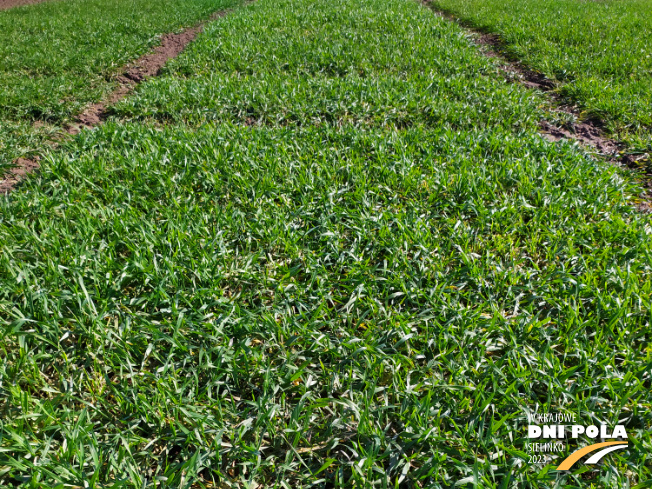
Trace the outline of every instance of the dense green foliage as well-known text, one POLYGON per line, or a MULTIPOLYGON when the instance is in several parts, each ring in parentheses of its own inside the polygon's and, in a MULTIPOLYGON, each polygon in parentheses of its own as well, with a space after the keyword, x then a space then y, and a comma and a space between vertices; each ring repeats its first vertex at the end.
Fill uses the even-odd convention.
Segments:
POLYGON ((537 107, 542 101, 513 84, 507 84, 498 77, 482 75, 495 72, 495 68, 474 50, 457 26, 434 19, 430 11, 412 6, 383 11, 373 4, 348 5, 326 4, 307 10, 291 3, 282 2, 273 8, 257 8, 209 26, 205 35, 168 66, 169 76, 163 76, 139 87, 138 96, 127 98, 117 109, 118 115, 132 119, 154 118, 159 121, 189 122, 224 121, 252 124, 301 125, 340 125, 408 127, 414 125, 437 126, 443 124, 458 128, 485 126, 512 128, 534 127, 543 115, 537 107))
POLYGON ((549 143, 536 132, 546 104, 538 94, 505 81, 491 61, 479 54, 460 28, 410 0, 261 0, 213 23, 161 78, 149 81, 116 108, 110 124, 82 134, 46 156, 41 171, 0 204, 0 484, 50 488, 57 483, 85 487, 368 487, 599 488, 643 487, 651 479, 650 300, 652 291, 649 219, 630 206, 635 189, 626 175, 567 143, 549 143), (540 467, 529 463, 525 435, 528 412, 574 412, 582 422, 624 422, 631 436, 629 449, 609 455, 604 466, 579 466, 573 474, 555 474, 556 459, 540 467))
POLYGON ((144 53, 157 42, 159 35, 197 22, 211 13, 235 2, 226 0, 74 0, 48 2, 0 11, 0 120, 0 170, 16 158, 39 148, 48 132, 30 126, 33 121, 56 125, 67 121, 89 103, 96 102, 114 87, 113 76, 120 67, 144 53))
POLYGON ((602 120, 615 137, 627 141, 634 150, 652 151, 652 49, 649 41, 652 36, 652 0, 434 0, 435 5, 486 31, 498 33, 507 46, 509 53, 559 83, 559 93, 582 110, 582 118, 602 120))

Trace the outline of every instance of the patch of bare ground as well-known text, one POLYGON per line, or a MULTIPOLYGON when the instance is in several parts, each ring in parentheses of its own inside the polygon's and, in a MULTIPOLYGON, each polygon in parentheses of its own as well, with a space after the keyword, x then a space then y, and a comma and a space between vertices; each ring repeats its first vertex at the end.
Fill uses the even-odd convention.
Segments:
POLYGON ((39 168, 38 156, 33 159, 19 158, 15 163, 14 167, 8 172, 4 179, 0 181, 0 195, 8 193, 21 181, 23 177, 39 168))
MULTIPOLYGON (((556 93, 557 84, 540 73, 530 70, 518 60, 507 54, 507 46, 498 34, 483 32, 463 22, 449 12, 441 10, 430 0, 422 0, 423 4, 445 19, 458 24, 467 30, 484 55, 500 61, 500 68, 511 80, 515 80, 529 88, 539 90, 548 94, 556 110, 574 116, 575 121, 567 127, 557 127, 547 121, 542 121, 539 126, 541 134, 548 140, 557 141, 564 139, 575 140, 588 149, 597 152, 609 162, 636 171, 640 175, 640 160, 649 155, 634 155, 626 153, 624 144, 617 140, 608 137, 603 130, 601 122, 596 120, 579 121, 579 112, 576 108, 569 106, 556 93)), ((641 197, 642 201, 637 206, 642 212, 652 212, 652 178, 646 175, 641 179, 641 183, 645 190, 641 197)))
POLYGON ((41 3, 45 1, 52 1, 50 0, 0 0, 0 10, 4 10, 20 6, 41 3))
MULTIPOLYGON (((197 25, 178 33, 167 34, 162 36, 160 45, 156 47, 149 53, 136 60, 123 69, 121 75, 117 77, 118 86, 104 101, 90 106, 81 114, 77 118, 78 124, 71 124, 68 128, 68 133, 77 134, 81 128, 97 126, 103 122, 106 116, 107 107, 116 103, 130 94, 136 85, 149 78, 158 75, 165 64, 170 60, 178 56, 197 36, 202 31, 205 21, 197 25)), ((211 15, 210 21, 226 15, 227 11, 221 11, 211 15)))
MULTIPOLYGON (((104 101, 89 106, 77 117, 75 122, 66 126, 66 132, 71 135, 78 134, 82 129, 95 127, 103 123, 106 117, 107 108, 129 95, 138 84, 147 79, 158 75, 163 67, 169 60, 178 56, 198 35, 207 21, 204 21, 179 33, 166 34, 162 36, 160 45, 123 68, 120 75, 116 78, 118 85, 104 101)), ((4 180, 0 180, 0 195, 11 192, 26 174, 36 171, 39 167, 38 157, 32 159, 18 158, 4 180)), ((213 14, 208 20, 209 21, 225 16, 230 10, 222 10, 213 14)), ((39 124, 38 120, 35 125, 39 124)))

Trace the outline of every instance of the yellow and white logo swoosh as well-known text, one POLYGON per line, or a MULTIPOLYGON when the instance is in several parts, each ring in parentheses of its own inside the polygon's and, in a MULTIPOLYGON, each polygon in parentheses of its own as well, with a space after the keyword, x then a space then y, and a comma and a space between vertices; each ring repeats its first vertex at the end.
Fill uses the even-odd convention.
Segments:
POLYGON ((597 464, 604 456, 613 451, 624 448, 625 448, 629 445, 625 442, 604 442, 587 446, 574 452, 570 455, 558 466, 556 470, 570 470, 577 461, 584 456, 599 449, 602 449, 589 458, 585 463, 588 464, 597 464))

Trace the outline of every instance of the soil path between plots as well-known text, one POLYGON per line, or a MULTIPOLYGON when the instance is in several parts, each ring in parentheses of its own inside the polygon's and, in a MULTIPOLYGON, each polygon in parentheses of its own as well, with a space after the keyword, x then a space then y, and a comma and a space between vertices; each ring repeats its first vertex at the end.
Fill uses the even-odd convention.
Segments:
MULTIPOLYGON (((197 36, 202 31, 203 23, 177 34, 166 34, 161 37, 161 43, 150 52, 133 62, 124 69, 121 75, 117 77, 118 87, 102 102, 92 105, 77 117, 78 124, 69 125, 68 132, 74 134, 84 127, 93 127, 102 123, 105 117, 107 107, 124 98, 132 92, 134 87, 146 79, 158 75, 163 66, 170 60, 178 56, 197 36)), ((226 12, 222 11, 211 16, 211 20, 224 16, 226 12)))
MULTIPOLYGON (((204 25, 208 22, 227 15, 231 9, 216 12, 207 20, 200 23, 179 33, 172 33, 163 35, 159 46, 155 47, 148 53, 129 64, 121 70, 122 74, 117 77, 118 86, 104 101, 92 105, 77 116, 76 121, 66 126, 66 132, 73 135, 79 133, 81 129, 94 127, 103 123, 106 116, 107 107, 128 96, 138 84, 147 79, 158 75, 167 61, 176 57, 192 42, 203 29, 204 25)), ((14 162, 14 166, 0 182, 0 195, 11 192, 26 175, 39 169, 38 157, 33 159, 19 158, 14 162)))
POLYGON ((33 4, 40 3, 47 1, 52 1, 50 0, 0 0, 0 10, 6 10, 15 7, 33 4))
MULTIPOLYGON (((456 23, 471 33, 474 41, 481 49, 479 50, 487 57, 499 59, 502 66, 500 67, 511 79, 516 79, 526 87, 539 90, 548 94, 554 103, 556 110, 578 117, 579 112, 576 108, 568 106, 554 91, 557 87, 556 83, 543 75, 530 69, 519 61, 505 55, 507 45, 497 34, 484 32, 475 28, 447 11, 438 7, 433 0, 421 0, 423 4, 439 15, 452 22, 456 23)), ((540 132, 547 140, 556 141, 564 139, 575 140, 586 147, 595 150, 609 162, 634 170, 638 170, 637 160, 644 155, 637 156, 624 153, 625 148, 622 143, 607 136, 602 127, 600 121, 576 121, 568 128, 557 127, 546 121, 540 122, 540 132)), ((643 178, 641 183, 645 190, 645 194, 640 196, 647 201, 639 205, 639 209, 648 212, 652 211, 652 178, 643 178)))

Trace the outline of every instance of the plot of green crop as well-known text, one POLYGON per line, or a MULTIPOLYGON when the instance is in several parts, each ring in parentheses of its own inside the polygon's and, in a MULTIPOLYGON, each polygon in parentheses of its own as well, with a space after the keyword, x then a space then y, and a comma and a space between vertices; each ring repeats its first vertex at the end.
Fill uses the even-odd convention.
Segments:
POLYGON ((636 189, 625 174, 567 143, 549 143, 537 133, 536 121, 545 116, 542 97, 505 80, 456 27, 409 0, 262 0, 213 23, 163 79, 145 82, 134 97, 115 107, 115 120, 66 142, 43 159, 41 171, 0 203, 0 485, 26 488, 75 487, 270 487, 527 488, 645 487, 651 479, 650 310, 652 279, 649 218, 631 206, 636 189), (534 467, 525 450, 528 412, 574 412, 580 420, 625 424, 631 437, 629 449, 610 454, 604 465, 557 474, 555 459, 534 467))
POLYGON ((230 0, 184 0, 180 1, 130 0, 63 0, 0 11, 0 120, 0 169, 18 157, 42 148, 42 131, 28 129, 32 122, 37 121, 56 125, 67 121, 90 103, 96 102, 114 87, 112 77, 121 66, 143 54, 158 41, 158 35, 198 22, 217 10, 233 5, 230 0), (30 146, 19 145, 15 140, 32 138, 34 143, 30 146))
POLYGON ((450 124, 460 128, 483 126, 532 128, 544 115, 537 107, 544 102, 533 94, 496 76, 496 68, 470 46, 460 29, 433 15, 430 11, 404 1, 392 2, 384 12, 373 2, 328 2, 304 8, 291 1, 252 5, 212 24, 194 44, 167 68, 169 73, 139 87, 138 94, 120 103, 115 114, 128 119, 153 118, 158 121, 199 123, 207 121, 225 121, 250 124, 295 125, 343 125, 406 127, 416 125, 435 126, 450 124))
POLYGON ((652 49, 649 41, 652 36, 652 0, 607 0, 595 1, 573 0, 435 0, 434 4, 487 31, 498 33, 506 43, 510 52, 531 67, 560 82, 559 93, 581 108, 582 117, 604 121, 611 132, 617 137, 627 141, 632 147, 649 151, 652 147, 652 49))
POLYGON ((536 135, 518 139, 508 133, 439 131, 375 132, 207 127, 200 132, 107 126, 46 161, 41 176, 3 208, 0 312, 6 321, 3 344, 4 449, 5 481, 28 471, 47 479, 46 468, 68 483, 125 478, 169 477, 175 488, 182 473, 201 481, 221 476, 263 481, 315 481, 311 474, 330 462, 322 477, 341 482, 407 478, 413 482, 449 484, 476 471, 489 487, 508 474, 521 483, 534 477, 515 452, 524 442, 508 440, 527 410, 541 405, 603 411, 611 419, 631 416, 630 427, 648 444, 649 390, 642 381, 624 382, 642 378, 651 361, 647 349, 650 276, 647 225, 626 206, 623 181, 573 149, 547 144, 536 135), (495 433, 481 431, 506 415, 508 421, 495 433), (489 462, 497 450, 510 450, 489 462))
MULTIPOLYGON (((404 480, 434 488, 476 475, 484 487, 497 487, 507 477, 513 486, 550 487, 552 474, 537 483, 537 472, 525 463, 523 431, 526 409, 559 409, 599 413, 611 422, 623 418, 640 442, 615 465, 635 470, 632 481, 649 478, 649 466, 642 464, 649 441, 648 345, 650 292, 649 225, 624 202, 625 184, 618 176, 572 148, 547 143, 535 135, 518 138, 503 132, 307 130, 207 127, 199 131, 111 126, 95 131, 44 163, 41 175, 3 206, 0 227, 0 314, 4 321, 0 370, 3 413, 1 465, 5 484, 26 477, 77 485, 92 481, 129 480, 129 488, 165 476, 170 488, 186 481, 254 481, 266 485, 286 480, 293 488, 322 478, 336 485, 404 480)), ((611 473, 604 486, 621 488, 626 476, 611 473)))

